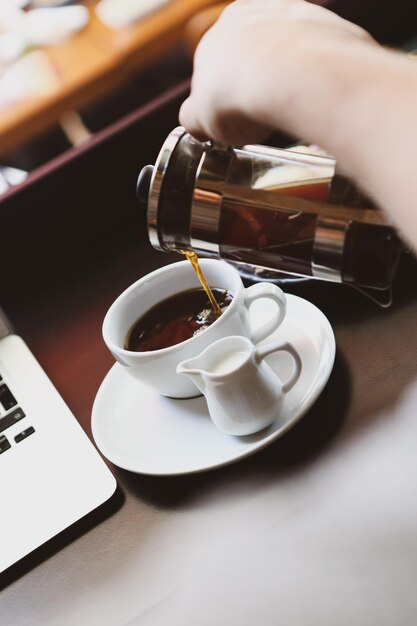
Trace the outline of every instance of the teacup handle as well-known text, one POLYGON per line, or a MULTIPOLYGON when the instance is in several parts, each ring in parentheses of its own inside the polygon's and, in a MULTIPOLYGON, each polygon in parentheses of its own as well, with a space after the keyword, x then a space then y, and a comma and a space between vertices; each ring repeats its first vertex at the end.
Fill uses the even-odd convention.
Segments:
POLYGON ((299 378, 302 368, 302 364, 300 356, 293 346, 289 342, 282 343, 274 342, 254 349, 254 356, 255 362, 259 365, 262 360, 272 353, 279 351, 287 351, 293 358, 293 370, 290 377, 282 386, 282 390, 285 394, 292 388, 299 378))
POLYGON ((252 331, 250 338, 254 344, 257 344, 268 336, 277 329, 282 322, 286 313, 286 297, 283 291, 276 285, 268 283, 258 283, 248 287, 245 291, 245 305, 248 310, 255 301, 261 298, 267 298, 273 300, 277 305, 277 309, 274 315, 260 327, 252 331))

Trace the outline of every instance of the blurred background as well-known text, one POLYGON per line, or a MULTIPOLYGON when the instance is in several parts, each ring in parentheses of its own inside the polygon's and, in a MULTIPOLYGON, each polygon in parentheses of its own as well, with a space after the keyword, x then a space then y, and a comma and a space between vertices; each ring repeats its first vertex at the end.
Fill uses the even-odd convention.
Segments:
MULTIPOLYGON (((228 3, 211 0, 94 0, 79 2, 59 0, 0 0, 0 195, 23 180, 27 174, 63 153, 89 141, 92 136, 191 75, 193 52, 200 38, 228 3)), ((406 0, 321 0, 320 2, 343 16, 364 26, 383 44, 410 49, 417 47, 417 3, 406 0)))

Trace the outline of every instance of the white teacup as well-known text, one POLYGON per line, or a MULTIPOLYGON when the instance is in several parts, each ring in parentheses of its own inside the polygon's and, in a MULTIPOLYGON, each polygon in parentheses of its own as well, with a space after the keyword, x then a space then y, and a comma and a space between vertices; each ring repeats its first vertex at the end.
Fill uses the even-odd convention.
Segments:
POLYGON ((161 394, 176 398, 185 398, 194 397, 202 393, 191 379, 176 372, 179 363, 196 356, 218 339, 232 335, 245 336, 256 344, 271 334, 283 321, 286 311, 286 297, 280 288, 273 284, 261 283, 245 288, 238 272, 226 262, 210 259, 204 259, 199 262, 211 288, 227 289, 233 296, 233 300, 221 316, 206 329, 187 340, 170 347, 141 353, 124 349, 126 336, 137 320, 158 303, 178 293, 200 287, 199 281, 189 261, 186 260, 163 267, 143 277, 128 288, 117 298, 108 311, 103 322, 103 337, 109 349, 117 361, 124 366, 129 374, 138 380, 146 382, 161 394), (249 310, 252 303, 261 298, 267 298, 276 302, 276 312, 259 328, 252 328, 249 317, 249 310))

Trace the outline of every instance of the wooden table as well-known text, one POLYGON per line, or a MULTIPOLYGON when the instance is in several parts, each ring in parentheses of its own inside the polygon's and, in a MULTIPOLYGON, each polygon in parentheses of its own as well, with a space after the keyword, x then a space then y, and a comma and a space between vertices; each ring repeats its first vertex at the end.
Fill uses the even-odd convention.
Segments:
POLYGON ((168 4, 130 27, 118 30, 110 30, 101 23, 94 10, 98 0, 94 0, 89 6, 90 20, 85 29, 67 43, 59 46, 52 46, 45 49, 48 56, 58 75, 58 82, 56 87, 44 94, 16 105, 0 112, 0 157, 57 122, 64 112, 81 107, 110 91, 125 80, 134 72, 165 52, 182 38, 183 27, 196 12, 212 3, 216 0, 173 0, 168 4))

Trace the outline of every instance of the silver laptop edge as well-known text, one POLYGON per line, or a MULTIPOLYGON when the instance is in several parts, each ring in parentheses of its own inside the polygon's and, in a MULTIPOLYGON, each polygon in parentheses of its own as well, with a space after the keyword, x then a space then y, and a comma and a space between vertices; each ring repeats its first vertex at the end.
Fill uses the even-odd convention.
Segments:
POLYGON ((13 327, 10 321, 7 317, 3 310, 2 310, 0 306, 0 339, 8 335, 13 333, 14 331, 13 327))

